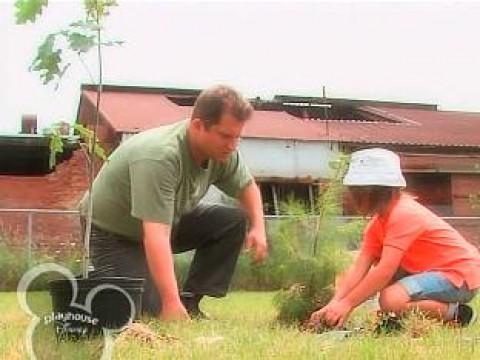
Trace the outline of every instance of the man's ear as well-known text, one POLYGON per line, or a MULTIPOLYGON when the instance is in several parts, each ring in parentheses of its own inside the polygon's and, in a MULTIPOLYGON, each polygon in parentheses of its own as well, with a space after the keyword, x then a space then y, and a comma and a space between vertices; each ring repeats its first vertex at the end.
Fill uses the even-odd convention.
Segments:
POLYGON ((204 125, 202 120, 199 118, 192 118, 191 121, 192 127, 193 127, 195 131, 200 131, 204 129, 204 125))
POLYGON ((210 129, 206 127, 206 122, 199 118, 194 118, 191 120, 194 127, 195 131, 200 132, 208 132, 209 130, 210 129))

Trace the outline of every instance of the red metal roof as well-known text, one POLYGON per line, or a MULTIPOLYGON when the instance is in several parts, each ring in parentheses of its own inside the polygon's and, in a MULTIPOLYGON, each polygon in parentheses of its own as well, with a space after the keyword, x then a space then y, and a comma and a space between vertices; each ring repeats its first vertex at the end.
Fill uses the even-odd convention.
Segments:
POLYGON ((447 111, 437 111, 387 107, 376 107, 372 108, 364 107, 364 110, 380 114, 387 118, 394 118, 403 122, 395 123, 382 122, 378 123, 361 123, 357 122, 347 123, 331 123, 331 137, 339 141, 373 143, 419 145, 448 146, 463 146, 480 147, 480 113, 474 113, 447 111))
MULTIPOLYGON (((102 93, 101 106, 101 111, 103 115, 117 132, 121 132, 134 133, 151 128, 176 122, 189 116, 191 112, 191 107, 178 106, 163 94, 124 92, 109 92, 107 91, 102 93)), ((96 104, 96 92, 92 91, 83 91, 83 95, 93 104, 96 104)))
MULTIPOLYGON (((252 118, 245 127, 243 137, 253 138, 291 139, 309 141, 333 141, 353 143, 393 144, 443 146, 457 146, 480 147, 480 113, 441 111, 388 106, 361 106, 360 109, 366 113, 384 118, 391 121, 321 120, 303 119, 282 111, 256 110, 252 118)), ((101 109, 102 113, 115 131, 132 133, 175 122, 188 117, 192 110, 192 106, 180 106, 168 99, 167 95, 160 93, 144 93, 107 91, 103 94, 101 109)), ((84 90, 82 94, 93 104, 95 103, 95 91, 84 90)))

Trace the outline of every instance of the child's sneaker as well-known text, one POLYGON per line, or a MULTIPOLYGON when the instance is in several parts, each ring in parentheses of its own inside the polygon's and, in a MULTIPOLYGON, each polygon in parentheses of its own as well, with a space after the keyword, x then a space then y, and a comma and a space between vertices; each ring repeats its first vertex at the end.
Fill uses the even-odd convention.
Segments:
POLYGON ((470 306, 466 304, 459 304, 458 307, 456 314, 455 319, 460 326, 465 327, 466 327, 473 324, 476 320, 477 316, 476 311, 470 306))
POLYGON ((400 331, 404 328, 403 327, 402 320, 394 314, 389 314, 381 313, 377 315, 378 317, 378 321, 374 329, 374 333, 378 335, 385 334, 389 334, 400 331))

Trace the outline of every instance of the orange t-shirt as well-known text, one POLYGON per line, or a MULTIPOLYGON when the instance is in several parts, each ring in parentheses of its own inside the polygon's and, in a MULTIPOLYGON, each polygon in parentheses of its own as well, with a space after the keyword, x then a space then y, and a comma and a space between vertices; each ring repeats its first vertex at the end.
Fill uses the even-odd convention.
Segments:
POLYGON ((398 200, 393 204, 389 212, 384 216, 375 215, 369 222, 364 231, 361 251, 368 253, 378 260, 381 256, 383 246, 392 246, 405 252, 399 266, 404 270, 413 274, 428 271, 437 271, 443 273, 455 286, 459 287, 466 283, 470 290, 480 288, 480 253, 476 247, 466 241, 455 229, 428 209, 420 204, 408 195, 402 194, 398 200))

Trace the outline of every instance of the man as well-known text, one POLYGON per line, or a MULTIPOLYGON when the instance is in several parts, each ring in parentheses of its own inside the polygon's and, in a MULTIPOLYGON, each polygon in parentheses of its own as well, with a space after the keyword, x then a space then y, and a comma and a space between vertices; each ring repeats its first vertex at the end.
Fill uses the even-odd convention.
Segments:
POLYGON ((91 241, 91 253, 94 269, 92 276, 118 276, 141 277, 146 279, 145 291, 142 300, 144 312, 159 316, 165 320, 185 319, 204 316, 198 305, 204 295, 219 297, 226 295, 242 245, 251 250, 255 261, 261 261, 268 255, 260 192, 237 150, 237 146, 245 123, 254 113, 250 103, 231 87, 216 86, 202 92, 196 100, 191 119, 146 131, 131 137, 116 149, 102 168, 93 184, 93 211, 91 241), (196 251, 181 294, 175 278, 172 254, 192 250, 196 251), (238 198, 242 208, 219 205, 198 204, 212 183, 228 195, 238 198), (246 237, 247 216, 251 227, 246 237))

